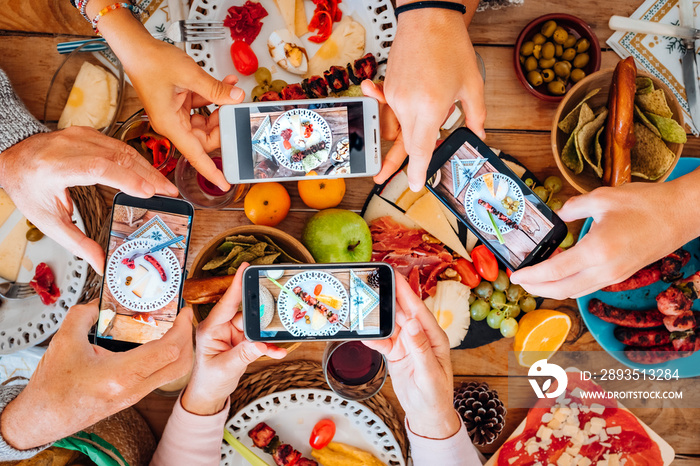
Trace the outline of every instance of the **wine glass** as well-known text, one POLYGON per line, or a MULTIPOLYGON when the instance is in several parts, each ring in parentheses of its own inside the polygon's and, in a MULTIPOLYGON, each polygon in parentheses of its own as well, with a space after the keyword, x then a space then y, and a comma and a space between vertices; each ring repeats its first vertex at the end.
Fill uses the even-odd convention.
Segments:
POLYGON ((345 399, 359 401, 369 398, 378 393, 384 384, 388 373, 386 359, 381 353, 369 348, 359 341, 341 341, 328 343, 324 351, 322 365, 325 378, 332 391, 345 399))

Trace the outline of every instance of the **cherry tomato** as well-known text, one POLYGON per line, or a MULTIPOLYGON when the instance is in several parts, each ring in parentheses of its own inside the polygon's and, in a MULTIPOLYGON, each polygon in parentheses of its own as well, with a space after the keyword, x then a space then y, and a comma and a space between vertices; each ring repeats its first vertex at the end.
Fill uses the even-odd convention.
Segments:
POLYGON ((244 75, 252 75, 258 68, 258 59, 251 47, 247 43, 237 40, 233 42, 230 51, 232 60, 235 67, 238 72, 244 75))
POLYGON ((481 281, 481 277, 476 271, 472 263, 463 258, 460 258, 451 265, 457 272, 461 278, 461 283, 471 288, 475 288, 481 281))
POLYGON ((493 253, 484 245, 480 245, 473 249, 471 255, 474 266, 481 277, 488 281, 494 281, 498 276, 499 267, 498 262, 493 253))
POLYGON ((319 284, 315 286, 314 291, 314 295, 318 296, 322 291, 322 284, 319 284))
POLYGON ((510 278, 512 274, 512 270, 508 268, 506 268, 506 274, 508 278, 510 278))
POLYGON ((321 449, 328 445, 332 440, 336 431, 336 425, 331 419, 321 419, 314 427, 311 433, 309 444, 314 449, 321 449))

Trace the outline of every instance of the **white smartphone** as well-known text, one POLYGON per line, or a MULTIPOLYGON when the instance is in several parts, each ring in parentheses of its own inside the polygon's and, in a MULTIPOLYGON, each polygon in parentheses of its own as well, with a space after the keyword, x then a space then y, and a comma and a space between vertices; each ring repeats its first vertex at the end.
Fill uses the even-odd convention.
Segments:
POLYGON ((303 179, 312 171, 324 178, 354 177, 373 176, 379 172, 381 165, 379 114, 378 104, 375 99, 367 97, 258 102, 220 107, 221 146, 223 171, 227 181, 233 184, 269 181, 286 181, 303 179))

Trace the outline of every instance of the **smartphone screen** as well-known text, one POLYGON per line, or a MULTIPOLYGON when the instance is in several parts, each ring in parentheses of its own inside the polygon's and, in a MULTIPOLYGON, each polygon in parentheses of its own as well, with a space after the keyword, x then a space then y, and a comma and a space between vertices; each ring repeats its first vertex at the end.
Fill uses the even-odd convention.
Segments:
POLYGON ((567 234, 566 226, 552 210, 480 140, 468 129, 459 129, 436 150, 428 172, 431 176, 427 185, 467 226, 490 249, 514 270, 525 265, 531 265, 547 257, 561 242, 567 234))
POLYGON ((228 121, 228 112, 232 112, 234 131, 222 131, 222 150, 225 160, 233 157, 237 160, 232 164, 224 162, 224 172, 230 180, 253 182, 272 179, 302 178, 311 173, 329 177, 364 176, 377 174, 379 166, 379 153, 374 129, 368 140, 366 128, 377 127, 376 112, 372 112, 370 122, 365 121, 365 108, 369 105, 376 108, 376 102, 371 99, 329 99, 310 101, 306 103, 262 102, 255 104, 233 106, 222 114, 222 126, 228 121))
POLYGON ((244 278, 244 314, 246 334, 251 340, 266 341, 375 339, 388 337, 393 332, 395 287, 393 271, 386 263, 323 265, 314 266, 304 265, 254 266, 247 269, 244 278))
POLYGON ((126 349, 162 337, 172 326, 179 309, 180 300, 193 214, 192 206, 185 201, 157 196, 150 199, 135 198, 119 193, 115 198, 112 215, 108 248, 100 302, 100 312, 96 333, 97 340, 101 345, 115 349, 126 349), (156 251, 151 250, 166 243, 171 244, 156 251))

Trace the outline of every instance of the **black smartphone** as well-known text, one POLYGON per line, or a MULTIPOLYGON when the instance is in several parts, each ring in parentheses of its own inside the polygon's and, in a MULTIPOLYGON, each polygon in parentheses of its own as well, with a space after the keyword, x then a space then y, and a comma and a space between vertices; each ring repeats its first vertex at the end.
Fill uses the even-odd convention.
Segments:
POLYGON ((359 340, 388 338, 393 333, 395 317, 395 279, 393 269, 387 264, 379 263, 291 264, 251 266, 246 269, 243 278, 243 318, 245 335, 249 340, 271 342, 318 340, 359 340))
POLYGON ((567 235, 566 225, 489 147, 467 128, 458 128, 434 152, 428 170, 426 186, 510 269, 514 270, 541 262, 550 256, 567 235))
POLYGON ((95 343, 110 350, 124 351, 161 337, 171 328, 179 310, 194 210, 189 202, 174 198, 155 196, 149 199, 136 198, 119 192, 114 199, 99 308, 100 312, 95 334, 95 343))

